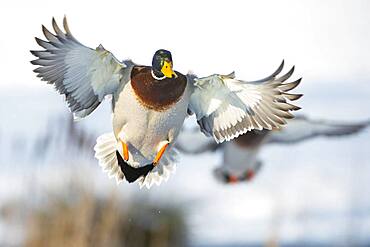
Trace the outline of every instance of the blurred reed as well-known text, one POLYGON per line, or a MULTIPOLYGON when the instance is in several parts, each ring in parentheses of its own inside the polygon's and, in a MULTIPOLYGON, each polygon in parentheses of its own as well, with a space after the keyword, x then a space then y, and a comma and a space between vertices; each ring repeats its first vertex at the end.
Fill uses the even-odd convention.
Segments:
POLYGON ((141 247, 148 246, 153 247, 180 246, 187 246, 187 230, 185 225, 183 213, 180 209, 166 206, 150 205, 145 200, 125 201, 120 199, 113 193, 106 198, 100 198, 96 196, 92 192, 80 187, 73 187, 70 194, 74 197, 56 196, 48 201, 47 205, 42 205, 29 214, 29 218, 26 223, 26 230, 25 246, 30 247, 55 247, 64 246, 83 247, 94 246, 98 247, 103 246, 130 246, 141 247))

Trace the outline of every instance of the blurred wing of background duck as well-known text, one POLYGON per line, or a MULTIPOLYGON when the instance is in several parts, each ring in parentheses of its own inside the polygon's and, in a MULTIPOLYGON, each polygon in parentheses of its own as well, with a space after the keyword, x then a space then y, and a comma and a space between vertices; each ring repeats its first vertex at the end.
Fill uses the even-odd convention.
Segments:
POLYGON ((289 127, 283 128, 282 131, 274 131, 270 134, 268 138, 267 143, 272 144, 292 144, 300 142, 318 137, 332 137, 349 136, 358 133, 366 128, 370 125, 370 121, 356 122, 352 122, 325 120, 312 119, 306 116, 302 115, 298 115, 295 119, 289 122, 289 127))

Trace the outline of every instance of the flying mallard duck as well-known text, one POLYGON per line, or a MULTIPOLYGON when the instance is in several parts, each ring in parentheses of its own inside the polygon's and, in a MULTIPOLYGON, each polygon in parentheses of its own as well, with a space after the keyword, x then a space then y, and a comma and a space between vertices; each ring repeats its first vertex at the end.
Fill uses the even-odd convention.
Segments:
POLYGON ((223 155, 223 161, 221 166, 217 167, 214 171, 216 178, 220 181, 226 183, 235 183, 245 181, 250 181, 260 170, 262 163, 258 158, 258 154, 261 148, 266 144, 293 144, 319 137, 334 137, 351 135, 360 132, 370 125, 370 121, 360 122, 336 122, 325 120, 314 120, 302 115, 298 115, 293 119, 288 121, 288 125, 278 130, 269 131, 267 130, 254 130, 250 131, 245 134, 238 137, 229 142, 221 144, 217 144, 213 139, 205 137, 199 134, 199 130, 195 129, 184 129, 180 134, 175 146, 179 150, 184 153, 191 154, 198 154, 209 151, 214 151, 222 149, 223 155), (187 145, 191 141, 196 145, 187 145))
POLYGON ((30 52, 38 58, 30 63, 41 66, 34 70, 42 80, 54 85, 56 90, 64 96, 71 111, 76 119, 84 118, 94 111, 107 95, 112 95, 113 125, 113 133, 100 136, 95 147, 96 157, 103 169, 119 182, 125 179, 129 182, 139 181, 140 186, 150 187, 153 183, 160 184, 163 179, 167 179, 175 167, 176 153, 172 147, 187 116, 195 113, 199 125, 203 133, 214 138, 219 143, 230 140, 253 129, 274 129, 286 124, 286 119, 294 118, 290 111, 300 108, 287 102, 299 99, 302 94, 292 94, 286 93, 299 85, 300 79, 289 83, 282 83, 293 74, 293 69, 283 76, 277 77, 283 68, 283 62, 272 75, 258 81, 243 81, 235 79, 234 73, 227 75, 214 74, 206 77, 199 78, 192 74, 184 75, 174 70, 171 52, 162 49, 155 52, 151 67, 138 65, 129 60, 120 61, 101 45, 94 49, 84 46, 72 35, 64 16, 63 24, 65 31, 60 30, 53 17, 52 22, 55 35, 42 26, 47 42, 36 37, 36 41, 44 50, 30 52))

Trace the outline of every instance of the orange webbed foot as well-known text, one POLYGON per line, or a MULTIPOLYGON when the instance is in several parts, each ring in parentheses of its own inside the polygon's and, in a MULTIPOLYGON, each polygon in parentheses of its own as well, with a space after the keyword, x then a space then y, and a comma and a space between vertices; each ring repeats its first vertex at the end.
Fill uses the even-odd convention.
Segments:
POLYGON ((155 158, 153 161, 154 166, 158 164, 160 160, 163 155, 169 144, 168 140, 167 142, 166 140, 163 145, 162 145, 155 158))
POLYGON ((122 147, 122 152, 124 157, 123 157, 125 161, 128 161, 129 159, 128 145, 124 142, 121 140, 120 140, 122 147))

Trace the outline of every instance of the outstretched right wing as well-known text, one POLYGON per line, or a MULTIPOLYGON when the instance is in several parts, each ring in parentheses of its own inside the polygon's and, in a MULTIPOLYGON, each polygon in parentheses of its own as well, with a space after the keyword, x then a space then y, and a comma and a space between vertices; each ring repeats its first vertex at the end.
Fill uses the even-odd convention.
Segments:
POLYGON ((65 16, 63 22, 65 33, 60 29, 53 18, 52 21, 53 28, 56 34, 52 33, 43 26, 42 29, 47 41, 36 38, 36 42, 44 49, 30 52, 39 59, 31 61, 32 64, 41 66, 34 70, 42 80, 54 85, 57 91, 61 94, 65 95, 67 103, 75 118, 82 118, 88 115, 99 105, 106 95, 113 94, 119 87, 121 83, 126 83, 128 76, 125 69, 127 66, 116 59, 111 52, 104 49, 101 45, 94 50, 82 44, 74 38, 69 29, 65 16))
POLYGON ((330 137, 348 135, 356 133, 362 130, 370 125, 370 121, 359 123, 337 123, 329 121, 321 120, 312 120, 302 116, 297 116, 295 119, 291 120, 287 126, 281 130, 277 131, 272 131, 268 139, 268 143, 296 143, 304 140, 321 136, 325 136, 330 137))
POLYGON ((251 130, 255 129, 259 130, 266 129, 270 130, 279 128, 286 123, 286 119, 290 119, 294 117, 290 112, 300 109, 300 107, 288 103, 298 99, 303 95, 287 93, 299 85, 301 79, 288 83, 284 83, 293 73, 294 67, 283 76, 278 76, 283 69, 284 61, 278 69, 271 75, 261 80, 255 81, 246 81, 235 79, 235 74, 224 75, 216 74, 207 77, 197 78, 192 75, 188 75, 188 80, 193 82, 194 89, 190 99, 189 111, 196 114, 198 124, 200 125, 202 132, 208 136, 212 136, 219 143, 233 139, 251 130))

